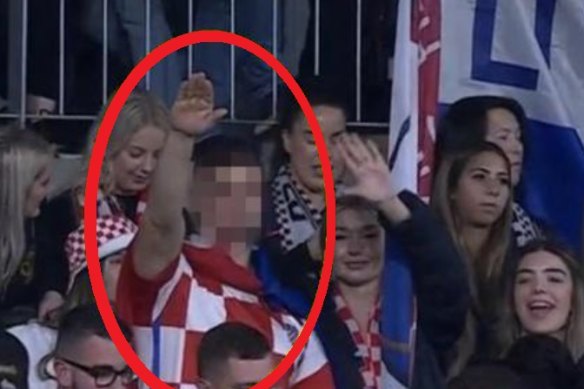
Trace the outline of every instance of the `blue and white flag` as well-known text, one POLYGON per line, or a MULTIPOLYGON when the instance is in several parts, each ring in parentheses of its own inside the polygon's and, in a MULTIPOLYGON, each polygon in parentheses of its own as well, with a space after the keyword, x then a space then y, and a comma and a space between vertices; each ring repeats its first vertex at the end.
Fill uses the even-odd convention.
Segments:
POLYGON ((438 85, 437 106, 446 106, 463 97, 475 95, 500 95, 515 98, 524 107, 529 120, 526 136, 524 168, 518 202, 555 234, 575 249, 579 249, 584 215, 584 51, 581 46, 584 35, 584 0, 522 0, 518 1, 488 0, 461 1, 457 0, 426 1, 420 0, 401 0, 400 8, 411 7, 408 23, 399 22, 397 48, 394 69, 394 85, 390 135, 390 160, 393 164, 395 174, 403 186, 428 195, 420 185, 420 178, 427 176, 431 163, 422 163, 424 157, 431 162, 427 149, 420 142, 420 133, 428 132, 431 139, 435 118, 428 111, 427 105, 432 91, 424 90, 423 65, 428 53, 439 56, 439 75, 433 79, 438 85), (428 10, 430 3, 439 7, 440 36, 432 42, 417 38, 431 25, 431 20, 415 18, 416 10, 428 10), (405 46, 409 55, 400 55, 400 47, 405 46))
MULTIPOLYGON (((519 203, 554 233, 575 249, 579 249, 584 215, 584 50, 581 42, 584 38, 584 0, 400 0, 399 5, 389 138, 389 161, 395 189, 409 189, 428 199, 430 194, 436 124, 439 111, 461 98, 476 95, 501 95, 516 99, 524 107, 529 120, 526 132, 525 157, 519 203)), ((405 384, 411 383, 416 331, 416 306, 408 263, 397 247, 390 242, 384 272, 381 333, 394 347, 384 350, 383 359, 391 374, 405 384)))

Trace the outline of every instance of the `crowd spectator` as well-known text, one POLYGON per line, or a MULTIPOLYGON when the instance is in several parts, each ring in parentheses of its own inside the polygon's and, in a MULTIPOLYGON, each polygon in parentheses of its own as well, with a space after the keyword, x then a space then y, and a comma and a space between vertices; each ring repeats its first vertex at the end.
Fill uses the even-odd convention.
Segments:
MULTIPOLYGON (((461 99, 450 106, 447 112, 440 120, 437 133, 436 156, 436 166, 439 167, 442 159, 451 154, 461 152, 486 141, 496 144, 505 152, 510 164, 510 177, 513 188, 517 188, 520 183, 524 160, 525 148, 525 140, 527 136, 527 118, 522 107, 517 101, 510 98, 497 96, 474 96, 461 99)), ((525 245, 531 240, 541 236, 542 232, 533 219, 518 203, 514 202, 512 227, 517 246, 521 247, 525 245)))
MULTIPOLYGON (((167 110, 158 98, 149 93, 133 92, 123 107, 113 128, 103 162, 98 191, 97 216, 117 215, 137 222, 145 206, 145 197, 166 136, 171 127, 168 117, 167 110)), ((48 242, 52 252, 56 253, 60 261, 67 263, 65 244, 68 235, 79 227, 83 219, 83 212, 86 178, 94 142, 97 136, 106 107, 104 107, 91 129, 82 159, 82 171, 76 184, 70 189, 53 198, 44 208, 41 217, 44 223, 51 225, 48 242)))
MULTIPOLYGON (((242 323, 228 322, 219 325, 211 329, 203 335, 198 350, 198 368, 201 378, 197 384, 201 389, 226 389, 233 388, 248 389, 254 386, 270 373, 277 366, 277 361, 272 352, 268 340, 258 331, 242 323)), ((282 386, 273 386, 274 389, 282 388, 282 386)))
MULTIPOLYGON (((269 211, 273 213, 269 232, 276 234, 279 238, 282 252, 287 252, 312 238, 322 223, 324 213, 324 190, 320 160, 312 133, 302 112, 294 97, 290 95, 284 100, 280 121, 282 150, 275 156, 281 160, 275 162, 277 170, 271 184, 272 206, 269 211)), ((338 89, 323 79, 313 79, 303 83, 305 93, 318 119, 331 161, 336 183, 342 180, 344 168, 337 149, 337 142, 340 136, 346 132, 346 117, 344 101, 334 92, 338 89)))
POLYGON ((509 244, 511 232, 510 226, 512 197, 511 188, 510 165, 503 151, 496 145, 489 143, 482 143, 442 161, 434 183, 434 189, 431 201, 436 212, 446 225, 459 251, 466 262, 467 276, 472 298, 472 307, 469 313, 465 333, 456 346, 452 366, 452 374, 457 375, 473 356, 489 355, 495 351, 491 350, 494 329, 501 296, 502 277, 514 257, 509 244))
MULTIPOLYGON (((54 374, 58 389, 66 389, 125 388, 136 382, 136 376, 119 354, 104 325, 96 305, 88 305, 78 307, 67 313, 62 319, 59 326, 55 349, 46 364, 47 374, 54 374)), ((133 338, 132 331, 118 320, 123 334, 130 343, 133 338)))
MULTIPOLYGON (((107 35, 104 35, 103 27, 104 7, 102 3, 89 0, 82 0, 81 5, 81 28, 88 38, 100 46, 107 45, 109 55, 119 58, 126 65, 128 70, 135 66, 151 50, 173 37, 168 21, 163 2, 159 0, 152 0, 148 3, 150 10, 146 9, 147 3, 143 1, 119 0, 108 0, 106 13, 108 24, 107 35)), ((178 51, 169 55, 157 64, 149 73, 149 90, 157 95, 167 106, 171 105, 180 85, 182 78, 187 74, 186 67, 186 60, 182 52, 178 51)), ((143 80, 140 85, 144 90, 147 82, 143 80)))
POLYGON ((506 299, 499 332, 504 349, 510 348, 512 344, 526 334, 545 335, 557 338, 567 347, 575 364, 584 354, 584 276, 581 264, 568 252, 552 242, 544 240, 534 240, 524 248, 520 254, 520 259, 515 269, 509 272, 506 299))
MULTIPOLYGON (((118 280, 122 262, 127 248, 137 232, 137 226, 130 220, 121 216, 110 215, 98 217, 96 223, 98 250, 103 279, 107 295, 111 302, 115 301, 118 280)), ((83 224, 80 227, 69 235, 65 244, 65 250, 68 256, 70 279, 68 289, 66 306, 73 307, 94 302, 92 289, 87 268, 86 249, 83 224)))
MULTIPOLYGON (((28 376, 29 386, 38 389, 56 389, 56 382, 36 367, 42 365, 44 359, 55 347, 58 326, 62 318, 77 307, 95 304, 89 277, 85 255, 85 245, 84 230, 83 225, 69 235, 65 249, 69 260, 70 278, 64 304, 59 310, 58 314, 49 321, 31 322, 8 328, 9 332, 17 337, 26 350, 32 367, 29 371, 28 376)), ((121 262, 127 247, 135 235, 137 228, 131 221, 122 216, 109 216, 97 217, 98 253, 106 291, 111 301, 115 303, 115 297, 121 262)))
MULTIPOLYGON (((234 52, 233 63, 234 79, 231 78, 231 45, 212 43, 198 44, 194 49, 194 69, 188 70, 204 72, 213 82, 215 86, 215 104, 219 107, 230 107, 232 102, 235 109, 233 113, 237 118, 262 120, 270 116, 271 98, 276 91, 272 90, 272 70, 268 65, 254 55, 237 47, 234 52), (231 91, 233 87, 235 101, 231 101, 232 96, 231 91)), ((274 42, 272 36, 274 30, 273 11, 274 3, 260 0, 250 0, 243 2, 233 2, 234 10, 229 0, 197 0, 197 7, 193 25, 196 30, 216 30, 231 31, 231 16, 233 12, 235 33, 250 39, 272 53, 275 47, 280 47, 279 42, 274 42)), ((281 15, 277 14, 276 24, 281 19, 281 15)))
MULTIPOLYGON (((168 112, 161 101, 154 94, 139 92, 133 92, 124 105, 112 130, 102 167, 99 189, 101 193, 98 202, 98 213, 103 215, 112 214, 122 214, 131 219, 136 221, 140 210, 140 201, 148 188, 166 137, 171 128, 171 124, 168 118, 168 112)), ((85 180, 94 143, 106 111, 104 107, 91 130, 83 156, 83 171, 81 177, 82 182, 75 188, 78 192, 72 194, 77 198, 76 206, 82 206, 85 186, 85 180)))
POLYGON ((48 226, 40 223, 38 217, 41 211, 41 205, 47 194, 52 172, 51 168, 54 157, 54 150, 52 146, 28 130, 5 128, 0 130, 0 219, 2 223, 0 230, 0 261, 2 269, 0 276, 0 311, 1 321, 4 326, 21 322, 34 317, 44 318, 61 305, 66 284, 66 266, 64 262, 57 261, 48 248, 47 231, 48 226))
MULTIPOLYGON (((198 379, 196 347, 205 331, 226 321, 242 322, 262 332, 270 341, 274 353, 281 357, 288 351, 301 328, 301 323, 285 312, 271 310, 263 301, 260 284, 248 267, 254 235, 259 234, 261 206, 261 169, 256 157, 255 166, 250 166, 250 154, 230 149, 228 143, 210 137, 195 148, 195 180, 200 226, 198 243, 184 243, 185 227, 180 210, 186 205, 189 180, 192 175, 190 160, 196 136, 210 127, 227 112, 223 109, 214 110, 212 83, 199 73, 184 83, 171 112, 174 129, 169 133, 150 189, 148 205, 143 216, 139 231, 128 255, 123 262, 118 289, 116 304, 122 317, 134 326, 139 353, 145 363, 152 364, 151 355, 160 364, 150 367, 159 372, 160 379, 167 384, 195 384, 198 379), (161 333, 166 341, 153 346, 151 341, 154 331, 161 333), (207 141, 215 143, 210 152, 204 152, 207 141), (223 146, 219 154, 218 144, 223 146)), ((330 370, 317 339, 312 337, 304 351, 304 356, 286 379, 289 387, 297 389, 318 387, 333 388, 330 370)))
MULTIPOLYGON (((343 196, 337 201, 337 217, 335 257, 331 290, 320 317, 317 329, 331 363, 337 388, 373 387, 443 388, 445 372, 441 362, 463 330, 469 300, 464 266, 447 231, 422 201, 409 192, 397 194, 392 191, 389 169, 373 142, 364 143, 355 135, 344 135, 338 141, 339 151, 354 183, 342 189, 343 196), (380 320, 390 320, 400 313, 383 311, 381 301, 386 296, 387 284, 383 285, 382 274, 384 263, 384 229, 391 241, 403 248, 412 267, 419 318, 415 350, 408 349, 408 345, 402 345, 401 353, 411 354, 415 362, 410 382, 401 382, 392 375, 392 367, 388 360, 381 358, 384 349, 397 346, 390 344, 380 327, 380 320)), ((301 273, 310 266, 307 262, 313 262, 306 256, 297 256, 271 265, 263 263, 258 268, 265 285, 268 296, 293 310, 298 310, 298 294, 303 295, 306 301, 300 314, 307 315, 319 277, 301 273)))
MULTIPOLYGON (((549 239, 550 231, 524 209, 522 177, 529 129, 525 111, 515 99, 498 96, 471 96, 452 103, 438 124, 431 207, 409 191, 395 192, 391 172, 375 144, 347 131, 353 121, 386 122, 390 106, 391 60, 397 1, 310 0, 230 2, 226 0, 77 1, 30 0, 21 7, 28 19, 24 73, 26 114, 93 114, 147 51, 173 36, 195 29, 231 29, 284 58, 287 30, 304 47, 299 63, 292 64, 318 120, 330 157, 337 199, 333 275, 317 325, 297 361, 275 388, 400 389, 584 388, 584 268, 574 256, 549 239), (284 10, 296 10, 296 26, 288 26, 284 10), (64 79, 59 78, 61 60, 65 67, 64 79)), ((187 70, 186 49, 173 53, 149 72, 150 91, 145 93, 146 79, 130 95, 116 120, 103 162, 97 197, 97 234, 98 254, 107 296, 129 326, 119 323, 145 364, 170 386, 209 389, 248 388, 258 383, 277 366, 296 339, 311 308, 320 279, 326 232, 322 168, 312 132, 292 94, 278 95, 278 123, 270 133, 279 141, 269 179, 260 166, 260 142, 251 136, 248 121, 220 121, 233 106, 232 118, 262 120, 270 116, 278 85, 273 86, 272 70, 254 55, 240 49, 223 44, 209 43, 194 47, 193 69, 206 71, 180 84, 187 70)), ((0 388, 71 389, 136 387, 140 383, 118 353, 104 326, 95 303, 87 268, 83 220, 86 178, 90 156, 107 107, 103 107, 87 138, 82 173, 71 189, 47 200, 56 148, 33 133, 69 132, 64 142, 69 146, 84 136, 74 120, 57 131, 54 121, 31 119, 32 130, 0 129, 0 388)), ((0 46, 6 51, 21 21, 9 16, 21 5, 0 0, 0 46)), ((0 113, 16 98, 9 76, 0 79, 0 113)), ((0 74, 8 73, 16 58, 1 58, 0 74)), ((298 46, 286 57, 297 62, 298 46)))

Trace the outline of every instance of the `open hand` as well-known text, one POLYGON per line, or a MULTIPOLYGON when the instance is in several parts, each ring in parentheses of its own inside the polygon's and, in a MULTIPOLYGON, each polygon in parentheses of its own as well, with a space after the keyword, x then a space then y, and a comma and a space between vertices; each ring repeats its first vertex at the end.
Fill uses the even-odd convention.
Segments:
POLYGON ((44 295, 39 305, 38 312, 38 319, 41 321, 46 321, 50 320, 56 314, 58 309, 64 304, 64 300, 61 294, 55 291, 47 291, 44 295))
POLYGON ((374 204, 378 204, 395 196, 395 194, 391 186, 390 172, 388 166, 375 145, 371 140, 364 142, 357 134, 346 134, 341 137, 338 146, 339 152, 347 167, 354 181, 343 192, 344 195, 356 195, 374 204))
POLYGON ((171 110, 171 120, 174 127, 179 131, 191 136, 198 136, 214 125, 219 120, 227 114, 227 109, 214 109, 214 92, 212 83, 201 72, 193 75, 186 81, 181 84, 177 97, 171 110))

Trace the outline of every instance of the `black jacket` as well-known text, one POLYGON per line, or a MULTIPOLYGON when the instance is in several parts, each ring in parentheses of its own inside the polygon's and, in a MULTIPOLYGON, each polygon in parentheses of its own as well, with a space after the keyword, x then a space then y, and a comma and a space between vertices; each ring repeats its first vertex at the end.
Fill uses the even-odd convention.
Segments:
POLYGON ((61 256, 52 239, 52 225, 48 220, 41 217, 26 221, 26 250, 19 267, 5 289, 0 294, 0 324, 6 326, 21 323, 36 316, 38 305, 46 292, 54 291, 64 295, 66 291, 68 272, 68 266, 65 258, 61 256))
MULTIPOLYGON (((470 299, 464 265, 446 229, 418 197, 408 192, 401 192, 400 198, 410 210, 412 215, 410 219, 396 226, 391 226, 384 220, 382 224, 395 244, 399 244, 409 259, 418 307, 418 326, 414 364, 413 389, 432 389, 445 388, 443 360, 447 351, 451 348, 462 332, 470 299)), ((318 281, 318 266, 310 258, 306 246, 300 246, 286 256, 277 258, 272 255, 272 268, 278 280, 269 279, 269 271, 260 270, 258 274, 262 280, 268 297, 283 305, 294 314, 306 314, 314 297, 318 281), (304 307, 302 303, 300 294, 304 299, 304 307)), ((356 347, 348 330, 336 314, 333 302, 327 297, 316 328, 331 365, 337 389, 355 389, 364 387, 359 368, 360 359, 355 357, 356 347)))

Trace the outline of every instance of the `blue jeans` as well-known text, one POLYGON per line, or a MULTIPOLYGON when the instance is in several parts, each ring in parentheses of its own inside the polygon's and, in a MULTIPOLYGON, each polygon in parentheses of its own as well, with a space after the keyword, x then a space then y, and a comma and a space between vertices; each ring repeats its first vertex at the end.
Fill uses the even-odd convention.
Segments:
MULTIPOLYGON (((234 90, 235 104, 235 112, 236 118, 261 119, 271 113, 272 79, 272 71, 263 61, 244 50, 236 48, 234 57, 235 63, 235 86, 234 90)), ((230 108, 231 96, 230 61, 231 46, 226 44, 207 43, 197 45, 194 49, 194 71, 204 71, 213 82, 215 89, 215 104, 220 107, 230 108)), ((269 51, 273 51, 272 31, 273 27, 272 13, 274 4, 271 0, 237 0, 235 6, 235 32, 254 41, 269 51)), ((198 8, 194 25, 197 30, 208 29, 214 29, 230 31, 231 0, 198 0, 198 8)))
MULTIPOLYGON (((128 0, 109 0, 108 5, 108 49, 130 59, 134 66, 146 55, 146 10, 144 1, 128 0), (127 40, 122 39, 125 33, 127 40)), ((150 72, 150 90, 161 98, 169 107, 172 103, 177 94, 181 81, 187 77, 185 60, 182 52, 175 52, 158 63, 150 72)), ((172 37, 165 15, 161 0, 151 0, 150 21, 150 43, 149 47, 150 51, 172 37)), ((103 30, 102 26, 103 10, 102 2, 90 0, 85 0, 86 6, 83 23, 85 31, 96 41, 103 44, 103 30)), ((141 88, 145 88, 145 79, 140 82, 141 88)))

